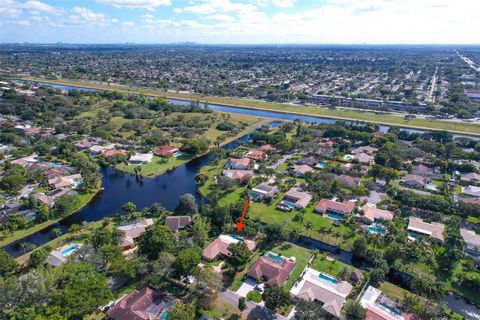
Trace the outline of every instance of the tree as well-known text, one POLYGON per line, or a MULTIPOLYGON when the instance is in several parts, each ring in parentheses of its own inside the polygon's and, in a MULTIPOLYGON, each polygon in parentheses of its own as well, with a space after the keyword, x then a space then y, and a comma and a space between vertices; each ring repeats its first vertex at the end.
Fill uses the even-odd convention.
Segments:
POLYGON ((247 308, 246 299, 245 297, 240 297, 238 301, 238 309, 242 312, 247 308))
POLYGON ((129 213, 131 213, 137 210, 137 207, 135 203, 131 202, 126 202, 126 203, 122 205, 122 209, 126 212, 129 213))
POLYGON ((265 227, 264 232, 266 236, 266 240, 271 243, 274 243, 282 241, 288 239, 288 230, 286 229, 284 224, 280 223, 272 223, 274 224, 270 224, 265 227))
POLYGON ((56 217, 60 217, 72 213, 79 208, 81 203, 80 202, 79 198, 75 195, 65 194, 60 197, 55 203, 53 207, 53 212, 55 216, 56 217))
POLYGON ((219 293, 222 289, 223 285, 223 280, 221 274, 217 273, 211 267, 207 267, 200 270, 196 277, 196 281, 195 288, 199 295, 199 299, 198 304, 201 308, 206 309, 210 308, 213 303, 217 298, 219 293))
POLYGON ((59 228, 53 228, 52 231, 51 231, 54 238, 57 238, 62 235, 62 230, 59 228))
POLYGON ((366 312, 359 303, 355 303, 354 301, 349 301, 345 306, 345 310, 346 318, 349 320, 361 320, 365 319, 365 314, 366 312))
POLYGON ((79 319, 95 310, 100 305, 104 304, 114 297, 108 287, 107 280, 105 276, 97 272, 90 263, 84 262, 79 263, 67 263, 58 268, 55 273, 55 283, 56 289, 53 293, 51 306, 60 306, 62 314, 71 319, 79 319))
POLYGON ((15 259, 3 250, 0 249, 0 277, 4 277, 13 272, 14 272, 18 265, 15 259))
POLYGON ((74 234, 72 235, 79 233, 80 229, 81 229, 80 225, 76 224, 72 224, 69 229, 69 233, 74 234))
POLYGON ((247 246, 244 242, 236 242, 238 243, 233 243, 228 246, 228 249, 231 253, 231 255, 227 257, 227 263, 231 266, 232 266, 235 271, 239 271, 243 269, 245 266, 248 260, 251 255, 251 253, 247 246))
POLYGON ((204 153, 208 150, 209 146, 208 142, 202 139, 185 139, 181 148, 181 152, 182 151, 186 153, 194 155, 198 155, 204 153))
POLYGON ((201 249, 197 247, 189 247, 191 248, 186 248, 179 251, 176 256, 176 259, 172 266, 175 275, 178 277, 194 275, 198 272, 198 264, 201 259, 201 249))
POLYGON ((360 257, 364 256, 367 250, 367 241, 365 237, 363 236, 361 236, 355 240, 353 244, 352 251, 353 254, 360 257))
POLYGON ((36 268, 36 267, 44 265, 46 262, 47 257, 49 256, 49 251, 51 250, 47 250, 47 249, 43 247, 33 251, 30 256, 28 262, 28 266, 32 268, 36 268))
POLYGON ((190 228, 190 231, 192 235, 192 239, 194 243, 200 247, 204 246, 205 242, 208 238, 209 233, 211 229, 211 227, 209 219, 203 216, 197 215, 196 214, 193 218, 193 222, 190 228))
POLYGON ((194 320, 195 318, 195 306, 191 304, 185 304, 181 301, 177 301, 175 304, 169 311, 168 319, 171 320, 194 320))
POLYGON ((179 200, 180 200, 179 204, 175 209, 175 213, 181 215, 191 215, 196 214, 198 210, 195 198, 192 194, 188 193, 181 195, 179 200))
POLYGON ((289 293, 283 290, 283 288, 275 285, 266 285, 263 295, 263 299, 266 307, 270 309, 275 311, 278 307, 285 307, 293 303, 293 300, 289 293))
POLYGON ((328 315, 321 304, 315 301, 307 301, 302 299, 296 304, 295 311, 296 309, 294 320, 318 320, 331 319, 331 316, 328 315))
POLYGON ((228 190, 234 186, 235 185, 235 181, 232 179, 226 176, 221 176, 217 177, 217 184, 220 189, 224 191, 227 190, 228 190))
POLYGON ((138 242, 138 252, 143 255, 147 256, 148 259, 153 260, 157 259, 160 252, 165 251, 172 251, 175 247, 175 237, 171 230, 167 227, 163 225, 159 224, 154 224, 154 225, 147 227, 144 233, 139 237, 138 242))

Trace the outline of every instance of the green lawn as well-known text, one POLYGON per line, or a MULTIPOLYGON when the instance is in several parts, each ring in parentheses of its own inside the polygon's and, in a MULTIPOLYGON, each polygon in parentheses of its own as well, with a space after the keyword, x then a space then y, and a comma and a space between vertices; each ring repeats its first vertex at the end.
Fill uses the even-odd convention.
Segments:
POLYGON ((57 219, 45 221, 41 223, 31 225, 25 229, 17 230, 12 233, 14 234, 7 234, 3 232, 0 233, 0 247, 5 246, 13 242, 28 236, 41 230, 58 222, 63 219, 67 216, 77 211, 84 206, 93 198, 96 193, 90 193, 86 194, 77 195, 80 201, 79 206, 75 208, 72 212, 67 213, 64 217, 57 219))
POLYGON ((389 282, 383 281, 380 285, 379 289, 389 298, 402 304, 404 300, 405 294, 409 293, 413 294, 408 291, 389 282))
POLYGON ((142 165, 127 165, 123 163, 117 165, 116 168, 120 170, 128 172, 134 174, 135 167, 140 166, 141 168, 141 175, 145 177, 154 177, 160 175, 168 170, 175 168, 187 162, 192 159, 192 156, 184 154, 179 157, 169 157, 167 163, 162 163, 162 158, 154 155, 150 163, 142 165))
POLYGON ((336 278, 340 276, 341 271, 345 268, 347 268, 347 270, 355 269, 355 268, 347 264, 341 262, 337 260, 331 261, 327 260, 325 254, 319 254, 313 262, 311 267, 316 270, 319 271, 324 272, 336 278))

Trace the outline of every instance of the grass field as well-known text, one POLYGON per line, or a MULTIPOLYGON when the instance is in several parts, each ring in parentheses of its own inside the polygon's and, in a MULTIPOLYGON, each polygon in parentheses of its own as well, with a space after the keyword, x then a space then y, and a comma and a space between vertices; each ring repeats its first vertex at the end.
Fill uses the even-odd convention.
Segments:
POLYGON ((337 260, 331 261, 327 260, 325 254, 319 254, 313 262, 312 264, 312 268, 318 271, 324 272, 328 274, 337 278, 338 278, 341 272, 344 268, 347 268, 347 270, 355 269, 355 268, 351 266, 341 262, 337 260))
POLYGON ((292 257, 296 257, 296 265, 288 280, 284 286, 284 287, 288 292, 292 288, 295 283, 299 278, 301 274, 307 265, 311 257, 311 251, 305 248, 286 242, 272 249, 272 251, 283 256, 288 258, 292 257))
POLYGON ((167 171, 177 167, 191 160, 193 156, 185 154, 179 157, 173 157, 167 158, 169 162, 163 163, 162 160, 163 158, 157 156, 153 156, 151 163, 140 165, 128 165, 121 163, 116 166, 117 169, 134 174, 135 167, 141 166, 141 170, 140 174, 145 177, 154 177, 159 175, 167 171))
MULTIPOLYGON (((0 233, 0 248, 18 240, 28 236, 43 229, 47 227, 55 224, 66 217, 64 217, 57 219, 53 220, 49 220, 41 223, 32 225, 28 228, 14 231, 13 234, 6 234, 3 232, 0 233)), ((67 216, 77 211, 87 204, 94 196, 97 193, 92 193, 88 194, 83 194, 78 196, 80 201, 79 206, 72 211, 66 214, 67 216)))
POLYGON ((248 99, 231 98, 211 96, 202 96, 194 94, 187 94, 161 91, 152 89, 85 82, 62 79, 63 80, 46 80, 41 78, 27 77, 23 77, 22 80, 38 81, 59 84, 84 87, 103 90, 108 90, 133 93, 142 93, 154 96, 164 96, 177 99, 196 101, 229 105, 237 107, 250 108, 281 112, 325 117, 330 118, 357 121, 363 121, 380 124, 389 125, 428 130, 445 130, 454 133, 462 133, 480 136, 480 125, 469 123, 463 123, 425 119, 414 119, 407 121, 401 116, 368 112, 345 110, 336 110, 313 106, 295 106, 277 103, 272 103, 248 99))

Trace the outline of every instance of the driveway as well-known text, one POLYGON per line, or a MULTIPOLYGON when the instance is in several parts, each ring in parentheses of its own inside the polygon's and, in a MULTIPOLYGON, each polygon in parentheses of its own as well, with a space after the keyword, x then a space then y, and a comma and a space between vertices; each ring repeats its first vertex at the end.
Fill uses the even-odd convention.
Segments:
MULTIPOLYGON (((251 301, 247 300, 246 302, 247 306, 245 312, 249 314, 249 319, 254 318, 252 319, 269 320, 287 320, 287 318, 266 308, 251 301)), ((224 302, 230 304, 234 306, 238 306, 238 299, 241 297, 236 293, 231 291, 227 289, 227 290, 221 292, 219 298, 224 302)))
POLYGON ((242 297, 246 297, 247 294, 251 291, 253 291, 255 286, 256 286, 256 282, 254 279, 248 278, 243 282, 243 283, 240 288, 236 291, 236 294, 242 297))

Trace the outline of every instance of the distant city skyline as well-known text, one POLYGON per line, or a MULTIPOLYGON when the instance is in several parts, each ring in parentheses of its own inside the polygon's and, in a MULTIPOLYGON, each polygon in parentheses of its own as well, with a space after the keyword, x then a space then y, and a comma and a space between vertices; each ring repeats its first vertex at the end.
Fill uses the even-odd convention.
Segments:
POLYGON ((389 1, 371 0, 360 1, 346 0, 197 0, 86 0, 67 1, 51 0, 30 0, 26 1, 4 0, 0 2, 0 43, 57 43, 123 43, 152 44, 186 42, 194 42, 206 44, 480 44, 480 2, 472 0, 455 1, 445 0, 393 0, 389 1))

